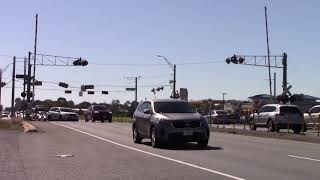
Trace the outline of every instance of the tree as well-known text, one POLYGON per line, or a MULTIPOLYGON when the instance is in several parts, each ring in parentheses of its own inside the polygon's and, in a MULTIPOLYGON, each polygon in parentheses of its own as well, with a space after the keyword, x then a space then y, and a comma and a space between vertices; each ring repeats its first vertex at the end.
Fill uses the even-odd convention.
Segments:
POLYGON ((90 105, 91 107, 91 103, 89 102, 83 101, 85 102, 82 102, 76 105, 75 107, 79 109, 87 109, 90 105))

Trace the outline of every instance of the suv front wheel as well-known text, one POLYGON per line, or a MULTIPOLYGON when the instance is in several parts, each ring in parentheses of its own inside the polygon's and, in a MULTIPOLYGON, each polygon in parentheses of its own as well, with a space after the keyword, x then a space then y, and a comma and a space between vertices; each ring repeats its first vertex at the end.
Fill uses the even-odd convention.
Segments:
POLYGON ((140 144, 142 141, 142 139, 139 134, 135 126, 134 125, 132 130, 133 132, 133 139, 134 143, 136 143, 140 144))
POLYGON ((151 143, 152 147, 157 148, 159 148, 161 145, 159 138, 156 136, 156 131, 155 127, 152 127, 151 131, 150 135, 151 133, 151 143))

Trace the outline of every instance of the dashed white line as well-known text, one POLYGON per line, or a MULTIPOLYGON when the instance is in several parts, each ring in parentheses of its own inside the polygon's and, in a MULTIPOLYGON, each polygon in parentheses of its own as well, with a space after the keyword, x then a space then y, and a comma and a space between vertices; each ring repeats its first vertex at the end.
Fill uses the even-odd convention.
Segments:
POLYGON ((313 161, 320 162, 320 160, 318 159, 316 159, 305 157, 292 155, 288 155, 289 157, 303 159, 313 161))
POLYGON ((73 128, 59 123, 51 122, 53 124, 67 128, 90 136, 104 141, 116 145, 129 149, 146 154, 153 156, 171 161, 185 165, 191 167, 202 170, 212 173, 227 177, 232 179, 239 180, 246 180, 246 179, 238 177, 228 174, 218 171, 199 166, 193 164, 167 157, 149 152, 132 147, 122 144, 106 139, 84 131, 73 128))

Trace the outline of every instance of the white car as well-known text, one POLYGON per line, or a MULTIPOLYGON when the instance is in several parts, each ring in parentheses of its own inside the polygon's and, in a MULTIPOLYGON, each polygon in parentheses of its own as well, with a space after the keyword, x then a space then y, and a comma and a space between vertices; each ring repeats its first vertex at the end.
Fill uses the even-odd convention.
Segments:
POLYGON ((319 105, 312 107, 312 108, 305 113, 304 112, 304 117, 306 128, 307 129, 311 129, 318 126, 320 121, 320 105, 319 105))
POLYGON ((79 115, 72 110, 73 109, 62 107, 51 107, 49 111, 46 116, 48 121, 56 120, 63 121, 69 120, 70 121, 79 121, 79 115))
POLYGON ((264 127, 268 128, 268 131, 272 132, 277 131, 278 133, 280 129, 287 129, 288 127, 294 131, 294 133, 300 133, 304 122, 302 113, 301 112, 296 105, 291 105, 269 104, 262 106, 258 111, 250 115, 249 122, 250 127, 252 130, 256 130, 256 128, 260 127, 264 127))

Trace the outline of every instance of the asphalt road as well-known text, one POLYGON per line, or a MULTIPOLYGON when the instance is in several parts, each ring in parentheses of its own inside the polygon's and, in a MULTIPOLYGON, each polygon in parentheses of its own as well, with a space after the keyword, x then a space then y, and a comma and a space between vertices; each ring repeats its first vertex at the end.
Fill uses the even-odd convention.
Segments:
MULTIPOLYGON (((153 179, 158 180, 181 179, 185 180, 204 179, 249 179, 313 179, 318 180, 320 176, 320 145, 316 144, 299 142, 252 137, 228 134, 213 133, 210 138, 209 147, 204 150, 198 149, 195 144, 189 143, 182 147, 166 147, 162 149, 155 149, 150 146, 150 140, 144 140, 142 144, 133 144, 132 139, 130 124, 126 123, 101 123, 69 122, 34 122, 42 131, 38 133, 20 133, 15 137, 17 144, 12 146, 19 155, 7 161, 12 165, 2 165, 6 162, 1 155, 0 179, 6 179, 49 180, 84 180, 93 179, 98 180, 113 179, 118 180, 127 179, 148 180, 153 179), (57 157, 58 154, 72 154, 73 157, 65 158, 57 157), (16 171, 8 171, 11 167, 16 167, 16 171), (11 172, 17 172, 16 176, 11 172)), ((3 154, 7 152, 0 150, 3 154)))

